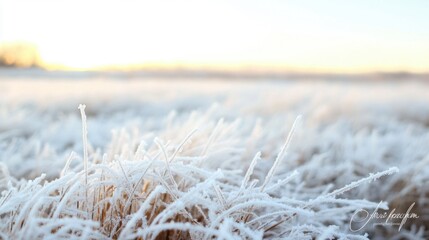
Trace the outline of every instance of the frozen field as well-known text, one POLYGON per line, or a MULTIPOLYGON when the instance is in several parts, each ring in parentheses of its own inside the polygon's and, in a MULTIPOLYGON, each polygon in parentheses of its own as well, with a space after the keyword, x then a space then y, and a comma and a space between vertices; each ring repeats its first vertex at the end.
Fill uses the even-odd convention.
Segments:
POLYGON ((278 238, 287 239, 425 239, 429 236, 429 82, 405 81, 378 81, 373 83, 353 81, 258 81, 201 79, 187 80, 158 80, 58 79, 2 78, 0 84, 0 239, 67 239, 71 238, 94 239, 243 239, 278 238), (400 226, 403 218, 365 218, 364 212, 373 213, 378 206, 378 212, 415 213, 400 226), (79 104, 86 104, 87 139, 83 126, 79 104))

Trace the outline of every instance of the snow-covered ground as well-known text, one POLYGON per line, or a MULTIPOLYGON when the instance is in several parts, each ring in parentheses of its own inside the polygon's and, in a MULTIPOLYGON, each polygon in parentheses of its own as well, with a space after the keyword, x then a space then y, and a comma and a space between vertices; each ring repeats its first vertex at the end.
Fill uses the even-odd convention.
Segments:
POLYGON ((0 202, 0 239, 59 238, 80 237, 84 239, 133 238, 188 239, 216 238, 225 239, 245 238, 338 239, 394 238, 423 239, 428 238, 429 216, 429 84, 421 81, 331 81, 327 80, 293 81, 202 79, 185 80, 181 79, 106 79, 102 78, 54 79, 13 77, 0 79, 0 189, 3 193, 0 202), (396 219, 381 218, 358 222, 357 216, 367 211, 371 214, 381 201, 379 213, 406 213, 408 209, 418 217, 408 217, 402 227, 390 224, 401 222, 404 217, 396 219), (78 104, 86 104, 87 144, 82 129, 82 119, 78 104), (296 119, 295 126, 289 145, 287 138, 296 119), (385 226, 375 225, 376 222, 386 222, 385 226))

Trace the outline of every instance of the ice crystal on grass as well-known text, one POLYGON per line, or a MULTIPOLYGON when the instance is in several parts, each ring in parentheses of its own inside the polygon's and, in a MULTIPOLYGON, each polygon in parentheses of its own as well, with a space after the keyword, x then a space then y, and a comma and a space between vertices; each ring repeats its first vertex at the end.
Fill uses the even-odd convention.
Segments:
MULTIPOLYGON (((206 158, 211 154, 207 141, 191 141, 197 137, 195 131, 186 134, 181 142, 170 141, 166 145, 159 139, 155 138, 156 147, 145 148, 140 144, 132 154, 127 154, 128 148, 119 148, 100 159, 96 152, 88 153, 85 106, 81 105, 83 132, 83 162, 69 170, 72 155, 67 162, 59 178, 46 182, 43 175, 34 180, 15 182, 4 191, 0 202, 1 228, 4 238, 48 238, 57 239, 75 237, 86 239, 108 238, 115 239, 180 239, 204 239, 211 238, 230 239, 245 238, 249 239, 313 237, 322 236, 326 238, 363 238, 347 232, 345 219, 357 208, 374 208, 374 203, 350 199, 335 199, 337 195, 384 175, 393 173, 397 169, 390 169, 384 172, 377 173, 327 194, 323 194, 315 199, 299 199, 289 198, 290 192, 271 194, 299 174, 296 171, 275 183, 271 181, 280 162, 286 153, 294 132, 296 123, 294 123, 289 135, 261 185, 250 179, 262 154, 257 153, 244 176, 238 171, 207 168, 206 158), (338 225, 328 225, 329 221, 338 225), (334 218, 328 220, 326 216, 334 218)), ((222 130, 222 126, 218 124, 211 129, 204 130, 212 133, 206 135, 210 144, 220 146, 222 139, 213 136, 222 130)), ((125 142, 118 141, 114 144, 125 146, 125 142)), ((225 145, 224 153, 229 153, 229 146, 225 145)), ((217 148, 217 154, 221 153, 223 149, 217 148)))

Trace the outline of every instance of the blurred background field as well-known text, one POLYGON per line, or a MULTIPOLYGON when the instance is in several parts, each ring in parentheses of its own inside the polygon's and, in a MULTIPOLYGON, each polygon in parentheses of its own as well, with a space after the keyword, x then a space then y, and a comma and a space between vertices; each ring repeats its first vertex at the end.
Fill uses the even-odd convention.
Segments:
POLYGON ((260 1, 156 1, 26 1, 0 0, 0 191, 0 239, 26 239, 33 231, 36 238, 66 238, 77 237, 93 239, 140 238, 149 239, 255 238, 324 239, 426 239, 429 235, 429 35, 428 1, 418 1, 260 1), (359 208, 373 209, 380 200, 398 212, 404 212, 415 202, 412 212, 419 215, 419 219, 409 219, 400 232, 396 225, 376 226, 370 223, 361 231, 351 231, 350 219, 359 208), (400 171, 327 199, 329 192, 396 166, 400 171), (270 172, 295 118, 303 115, 286 154, 271 177, 270 172), (87 105, 88 145, 82 139, 82 120, 77 106, 82 103, 87 105), (248 177, 246 173, 259 150, 261 158, 248 177), (270 175, 266 191, 260 186, 270 175), (153 193, 159 201, 145 201, 153 193), (295 178, 286 181, 291 173, 295 178), (140 179, 140 172, 148 174, 140 179))

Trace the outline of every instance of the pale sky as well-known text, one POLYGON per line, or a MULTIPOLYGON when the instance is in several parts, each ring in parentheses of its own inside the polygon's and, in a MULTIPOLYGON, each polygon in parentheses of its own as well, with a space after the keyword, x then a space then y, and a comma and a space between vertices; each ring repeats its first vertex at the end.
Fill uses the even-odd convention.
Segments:
POLYGON ((42 59, 49 64, 57 64, 77 68, 91 68, 112 65, 142 64, 168 66, 194 66, 226 68, 233 67, 249 67, 306 71, 327 72, 411 71, 418 72, 429 72, 429 1, 397 0, 353 0, 307 1, 303 0, 289 1, 280 0, 258 1, 164 1, 138 1, 26 0, 0 0, 0 42, 23 41, 35 44, 39 49, 42 59))

